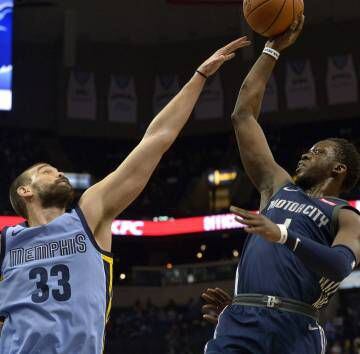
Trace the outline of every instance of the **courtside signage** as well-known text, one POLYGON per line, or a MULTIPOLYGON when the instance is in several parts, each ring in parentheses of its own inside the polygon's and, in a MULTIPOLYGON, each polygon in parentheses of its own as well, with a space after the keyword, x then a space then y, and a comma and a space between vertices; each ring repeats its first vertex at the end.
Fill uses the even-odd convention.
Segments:
MULTIPOLYGON (((234 215, 229 213, 230 214, 223 214, 176 219, 164 221, 130 220, 121 220, 123 219, 114 220, 112 224, 112 234, 115 236, 156 236, 160 237, 165 236, 182 235, 209 232, 239 229, 243 228, 243 225, 237 222, 234 215)), ((23 222, 22 218, 14 216, 0 216, 0 228, 17 224, 23 222)), ((360 200, 358 201, 350 201, 349 203, 360 211, 360 200)))

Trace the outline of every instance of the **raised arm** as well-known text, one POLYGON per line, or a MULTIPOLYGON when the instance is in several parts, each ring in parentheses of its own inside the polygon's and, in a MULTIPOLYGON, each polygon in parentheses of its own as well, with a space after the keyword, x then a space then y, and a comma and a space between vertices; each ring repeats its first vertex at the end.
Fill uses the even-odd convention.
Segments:
MULTIPOLYGON (((276 189, 287 181, 291 181, 291 178, 287 172, 276 163, 269 147, 263 131, 257 121, 259 116, 266 86, 270 78, 276 63, 276 59, 269 55, 263 53, 254 65, 242 84, 232 117, 233 124, 236 136, 242 162, 246 172, 262 196, 262 204, 273 194, 276 189)), ((267 42, 266 46, 280 52, 287 47, 294 43, 303 28, 304 17, 300 17, 286 33, 272 40, 267 42)))
POLYGON ((118 215, 142 192, 163 155, 171 146, 188 120, 204 86, 207 77, 212 75, 227 61, 234 57, 234 51, 250 44, 245 36, 234 41, 217 51, 198 68, 198 70, 190 80, 160 113, 153 119, 141 141, 117 169, 101 181, 86 191, 80 200, 79 205, 84 214, 87 221, 94 234, 97 241, 102 248, 109 251, 111 247, 111 222, 118 215))

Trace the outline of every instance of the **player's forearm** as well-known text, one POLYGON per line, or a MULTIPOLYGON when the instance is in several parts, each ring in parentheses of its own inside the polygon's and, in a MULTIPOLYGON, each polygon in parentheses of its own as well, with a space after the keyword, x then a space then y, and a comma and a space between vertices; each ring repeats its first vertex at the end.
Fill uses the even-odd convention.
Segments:
POLYGON ((234 110, 232 116, 234 123, 236 123, 247 117, 251 117, 258 119, 260 112, 266 86, 270 78, 276 63, 275 59, 268 55, 262 54, 252 68, 242 84, 234 110))
POLYGON ((318 274, 336 282, 340 282, 351 273, 356 263, 356 259, 352 251, 346 246, 342 245, 338 245, 331 247, 326 246, 312 240, 304 237, 290 230, 289 229, 287 240, 285 244, 308 268, 318 274))
POLYGON ((169 148, 176 138, 188 120, 191 114, 203 88, 206 80, 196 72, 193 77, 187 82, 181 90, 153 120, 150 124, 145 134, 145 137, 150 135, 159 137, 163 143, 165 149, 169 148))

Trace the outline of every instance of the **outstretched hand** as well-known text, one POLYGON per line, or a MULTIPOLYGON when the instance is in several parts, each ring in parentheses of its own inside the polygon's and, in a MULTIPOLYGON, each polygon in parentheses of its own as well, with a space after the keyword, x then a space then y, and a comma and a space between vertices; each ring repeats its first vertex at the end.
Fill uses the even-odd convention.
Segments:
POLYGON ((247 233, 252 234, 256 234, 261 236, 267 240, 271 242, 278 242, 281 238, 281 232, 279 227, 267 217, 259 213, 259 214, 254 213, 231 205, 230 211, 237 216, 235 216, 235 220, 242 224, 247 225, 244 229, 247 233))
POLYGON ((223 309, 227 306, 232 303, 232 298, 227 292, 222 289, 218 288, 208 288, 203 294, 202 292, 201 298, 207 303, 202 306, 203 318, 209 322, 215 325, 218 323, 218 318, 223 309))
POLYGON ((235 51, 239 49, 250 45, 252 42, 248 41, 246 35, 234 41, 219 49, 209 58, 203 63, 199 66, 198 70, 202 73, 207 76, 211 76, 222 66, 224 62, 231 60, 235 55, 235 51))
POLYGON ((296 19, 294 22, 286 32, 275 37, 270 39, 266 44, 266 47, 269 47, 274 49, 280 52, 295 43, 301 32, 303 28, 305 17, 302 13, 296 19))

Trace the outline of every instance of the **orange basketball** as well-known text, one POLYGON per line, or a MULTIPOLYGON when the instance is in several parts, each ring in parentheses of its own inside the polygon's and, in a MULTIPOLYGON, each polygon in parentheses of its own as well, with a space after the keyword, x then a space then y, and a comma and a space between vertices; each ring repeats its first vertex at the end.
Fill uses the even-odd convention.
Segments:
POLYGON ((244 16, 251 28, 256 32, 266 37, 271 37, 282 33, 292 24, 297 16, 304 11, 304 5, 303 0, 244 0, 243 5, 244 16))

